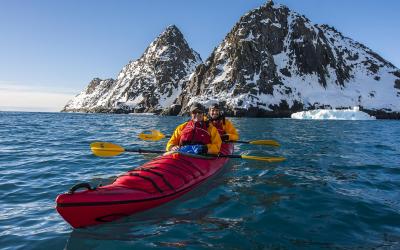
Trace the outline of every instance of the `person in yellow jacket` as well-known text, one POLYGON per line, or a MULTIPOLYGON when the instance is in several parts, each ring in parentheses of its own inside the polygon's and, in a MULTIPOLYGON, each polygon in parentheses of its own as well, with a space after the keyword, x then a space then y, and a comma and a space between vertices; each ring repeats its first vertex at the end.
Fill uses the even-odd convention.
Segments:
POLYGON ((226 119, 222 112, 222 110, 221 106, 217 103, 210 105, 207 117, 205 119, 210 121, 213 125, 215 127, 216 127, 219 133, 222 140, 223 141, 236 141, 239 139, 239 135, 236 129, 230 120, 226 119))
POLYGON ((177 151, 196 154, 218 154, 220 150, 222 141, 219 134, 217 129, 210 122, 203 120, 204 114, 204 108, 199 103, 194 103, 190 108, 191 120, 180 125, 176 128, 170 139, 167 144, 166 149, 168 151, 177 151))

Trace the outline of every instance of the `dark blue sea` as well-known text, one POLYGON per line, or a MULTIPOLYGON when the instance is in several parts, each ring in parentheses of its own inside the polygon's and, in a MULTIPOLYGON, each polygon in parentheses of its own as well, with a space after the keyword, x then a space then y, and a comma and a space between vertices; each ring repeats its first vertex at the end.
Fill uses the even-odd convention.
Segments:
POLYGON ((55 199, 57 195, 65 192, 76 183, 89 182, 94 185, 110 183, 115 177, 152 159, 155 155, 127 153, 113 158, 99 158, 91 154, 89 144, 94 141, 108 141, 130 148, 163 149, 166 141, 154 142, 140 141, 136 136, 145 129, 155 128, 167 134, 187 118, 131 115, 0 112, 0 249, 214 249, 400 249, 400 121, 387 120, 365 121, 327 121, 251 118, 232 118, 243 140, 272 139, 279 141, 283 145, 279 148, 242 144, 236 146, 236 153, 264 156, 285 156, 288 161, 273 164, 257 161, 233 159, 211 180, 180 198, 161 207, 113 222, 85 229, 72 229, 55 211, 55 199))

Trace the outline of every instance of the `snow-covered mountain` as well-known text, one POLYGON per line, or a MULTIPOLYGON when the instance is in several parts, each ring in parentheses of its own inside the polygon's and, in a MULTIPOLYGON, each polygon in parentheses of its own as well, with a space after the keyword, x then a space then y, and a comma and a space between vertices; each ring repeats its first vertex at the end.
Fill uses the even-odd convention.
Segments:
POLYGON ((191 49, 188 45, 182 34, 176 26, 170 26, 151 43, 144 53, 138 60, 129 62, 121 71, 116 80, 111 79, 103 80, 96 78, 91 81, 87 88, 73 99, 64 107, 63 111, 74 112, 160 112, 164 109, 169 108, 181 91, 181 85, 194 70, 196 66, 202 63, 201 59, 198 53, 191 49))
POLYGON ((292 11, 285 6, 270 2, 242 16, 218 47, 214 50, 205 63, 201 63, 199 55, 191 49, 175 26, 171 26, 152 43, 140 59, 129 64, 123 69, 116 80, 106 80, 94 79, 85 90, 65 107, 64 111, 107 112, 153 112, 173 115, 186 113, 189 105, 195 101, 207 104, 218 102, 225 104, 228 115, 243 116, 256 116, 289 117, 293 112, 319 108, 345 108, 357 106, 362 110, 379 118, 400 118, 400 70, 365 46, 343 35, 331 26, 314 24, 304 16, 292 11))
POLYGON ((197 101, 206 105, 212 102, 225 102, 228 114, 240 116, 269 116, 288 117, 293 112, 321 107, 342 108, 357 106, 378 117, 400 117, 400 71, 393 65, 363 45, 343 35, 332 27, 314 24, 304 16, 292 11, 286 7, 270 2, 244 15, 206 61, 198 67, 185 86, 176 103, 184 107, 180 113, 184 113, 191 102, 197 101))

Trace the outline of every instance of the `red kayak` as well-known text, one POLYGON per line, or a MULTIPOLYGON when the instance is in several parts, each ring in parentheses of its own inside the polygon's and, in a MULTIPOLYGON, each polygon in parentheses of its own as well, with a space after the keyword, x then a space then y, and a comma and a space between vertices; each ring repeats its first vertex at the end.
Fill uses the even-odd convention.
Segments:
MULTIPOLYGON (((223 158, 193 157, 176 153, 158 157, 133 170, 129 171, 125 174, 117 178, 112 184, 92 189, 89 184, 85 183, 76 185, 67 193, 59 195, 56 199, 56 208, 59 213, 72 227, 77 228, 90 226, 114 220, 159 206, 177 198, 199 185, 220 170, 229 158, 223 158), (87 190, 78 192, 76 191, 81 188, 86 188, 87 190)), ((233 154, 233 144, 222 144, 221 150, 221 154, 233 154)))

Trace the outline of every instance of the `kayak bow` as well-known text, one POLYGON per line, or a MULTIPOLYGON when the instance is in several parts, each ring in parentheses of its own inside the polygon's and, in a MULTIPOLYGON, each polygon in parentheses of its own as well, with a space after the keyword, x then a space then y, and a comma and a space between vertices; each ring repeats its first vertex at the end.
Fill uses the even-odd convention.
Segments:
MULTIPOLYGON (((203 157, 192 157, 175 153, 158 157, 118 177, 112 184, 100 187, 93 188, 88 184, 84 183, 76 185, 67 193, 59 195, 56 199, 56 208, 59 213, 72 227, 77 228, 86 227, 111 221, 159 206, 179 197, 193 189, 208 179, 221 169, 228 160, 228 158, 203 157), (86 189, 83 191, 77 191, 82 188, 86 189)), ((222 144, 221 153, 230 154, 233 152, 233 144, 222 144)), ((116 150, 121 150, 121 148, 116 148, 116 150)))

